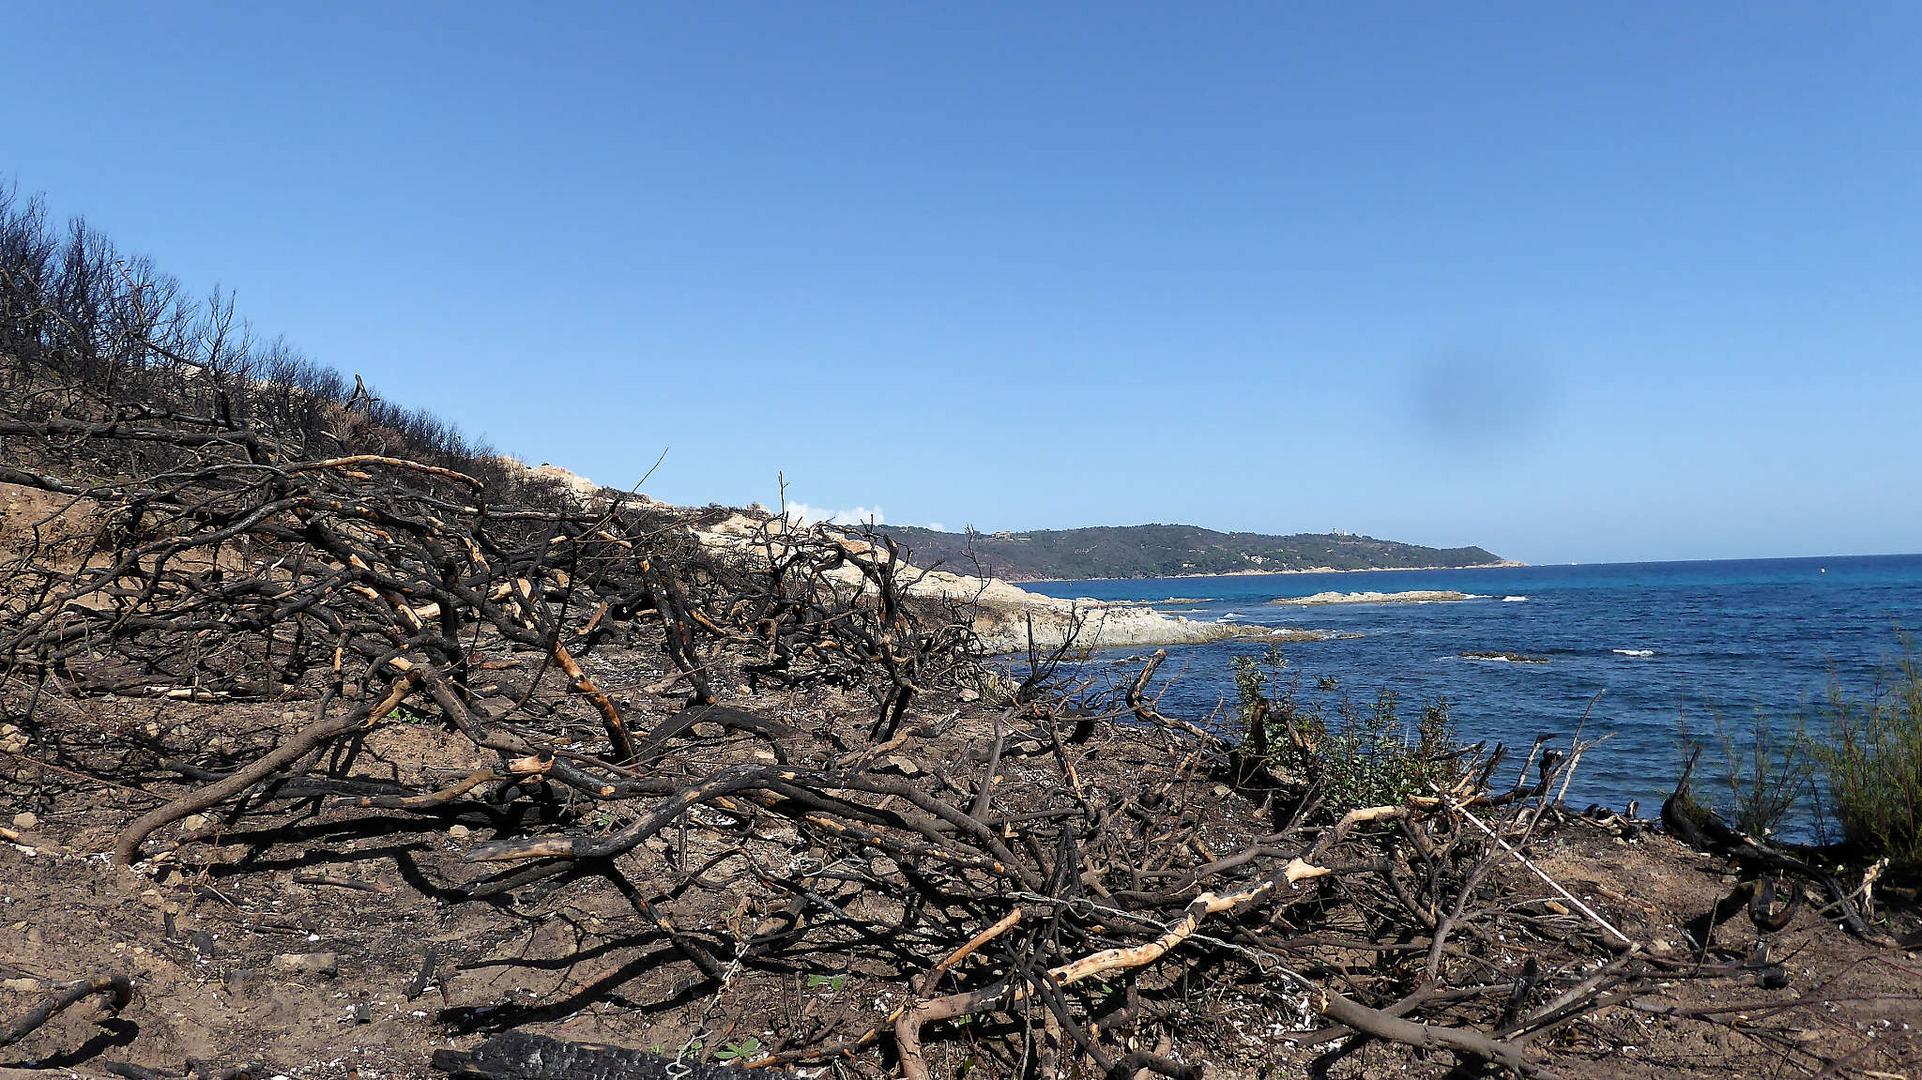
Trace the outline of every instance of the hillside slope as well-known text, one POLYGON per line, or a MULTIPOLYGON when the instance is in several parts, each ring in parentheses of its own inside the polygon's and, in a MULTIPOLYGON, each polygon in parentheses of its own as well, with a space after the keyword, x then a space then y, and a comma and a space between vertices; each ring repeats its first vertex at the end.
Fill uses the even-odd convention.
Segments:
POLYGON ((1350 570, 1396 568, 1460 567, 1501 564, 1503 559, 1481 547, 1437 548, 1344 533, 1273 535, 1245 532, 1222 532, 1190 525, 1149 524, 997 533, 951 533, 910 526, 883 526, 884 531, 910 549, 917 563, 980 564, 986 572, 1009 581, 1084 578, 1120 578, 1320 569, 1350 570))

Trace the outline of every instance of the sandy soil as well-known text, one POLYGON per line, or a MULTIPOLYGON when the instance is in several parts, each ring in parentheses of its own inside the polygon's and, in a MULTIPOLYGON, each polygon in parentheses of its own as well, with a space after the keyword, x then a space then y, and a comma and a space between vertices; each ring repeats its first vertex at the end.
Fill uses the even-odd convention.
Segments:
MULTIPOLYGON (((872 1023, 889 1008, 891 987, 861 955, 821 956, 822 986, 776 977, 742 978, 713 1003, 640 920, 628 898, 603 883, 562 879, 480 901, 461 899, 460 889, 487 876, 463 855, 503 824, 472 804, 424 814, 302 806, 288 812, 277 831, 225 831, 220 817, 190 823, 202 842, 171 832, 139 868, 113 867, 103 855, 117 829, 155 799, 138 788, 110 788, 28 763, 121 754, 135 740, 208 762, 247 753, 294 721, 273 709, 105 703, 61 740, 41 739, 4 763, 6 813, 35 815, 20 843, 0 845, 0 1016, 18 1015, 51 984, 98 973, 132 974, 139 990, 131 1007, 106 1024, 76 1008, 4 1052, 0 1063, 91 1077, 115 1059, 176 1072, 194 1058, 304 1080, 428 1077, 432 1050, 470 1046, 503 1027, 671 1053, 687 1040, 710 1005, 709 1040, 777 1039, 803 1025, 872 1023)), ((1867 946, 1806 910, 1769 942, 1789 985, 1716 991, 1680 981, 1560 1034, 1547 1049, 1564 1076, 1638 1078, 1787 1075, 1776 1052, 1739 1035, 1667 1015, 1677 1008, 1716 1007, 1772 1016, 1779 1029, 1889 1076, 1917 1075, 1922 967, 1912 954, 1867 946)), ((1560 827, 1530 849, 1544 870, 1654 954, 1685 957, 1699 951, 1681 925, 1711 908, 1733 882, 1721 865, 1656 834, 1625 842, 1578 821, 1560 827)), ((1320 1051, 1292 1046, 1290 1035, 1307 1027, 1286 994, 1250 992, 1195 1002, 1174 1048, 1219 1078, 1294 1077, 1320 1051)), ((470 746, 430 726, 403 722, 378 731, 352 772, 414 782, 455 775, 478 763, 470 746)), ((1086 782, 1104 790, 1166 765, 1165 749, 1117 727, 1084 760, 1086 782)), ((1398 1046, 1372 1045, 1341 1058, 1327 1076, 1454 1076, 1450 1055, 1427 1058, 1398 1046)), ((897 767, 910 776, 980 759, 989 714, 963 711, 946 734, 897 767)), ((836 711, 866 704, 779 696, 734 701, 805 729, 835 723, 836 711)), ((741 917, 713 898, 656 896, 667 917, 694 927, 741 917)), ((1759 934, 1739 917, 1716 929, 1705 959, 1739 958, 1754 951, 1759 934)), ((1231 800, 1203 801, 1226 850, 1249 826, 1231 800)), ((1546 903, 1555 895, 1517 864, 1503 865, 1518 903, 1546 903)), ((646 865, 669 851, 639 853, 631 880, 646 894, 646 865)), ((778 860, 791 837, 767 836, 765 857, 778 860)), ((1494 959, 1519 971, 1528 949, 1494 959)))

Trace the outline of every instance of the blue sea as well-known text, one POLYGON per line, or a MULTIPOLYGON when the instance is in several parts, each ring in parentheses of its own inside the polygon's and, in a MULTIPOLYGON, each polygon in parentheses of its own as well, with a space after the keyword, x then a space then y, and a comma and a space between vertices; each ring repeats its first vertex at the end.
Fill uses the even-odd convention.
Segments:
MULTIPOLYGON (((1586 720, 1585 736, 1615 733, 1609 744, 1584 759, 1569 795, 1571 805, 1598 803, 1617 809, 1635 798, 1650 815, 1672 788, 1683 756, 1681 728, 1713 736, 1718 718, 1738 737, 1752 730, 1758 710, 1780 731, 1794 730, 1794 714, 1820 704, 1833 684, 1855 693, 1874 693, 1903 651, 1902 632, 1922 628, 1922 554, 1824 558, 1634 563, 1478 569, 1043 582, 1023 586, 1052 596, 1153 601, 1156 608, 1192 618, 1322 630, 1359 636, 1285 645, 1282 654, 1310 697, 1325 676, 1356 702, 1369 703, 1381 689, 1397 690, 1410 723, 1426 703, 1445 696, 1465 738, 1506 742, 1520 754, 1542 733, 1567 739, 1586 720), (1275 605, 1271 599, 1326 593, 1415 591, 1463 591, 1479 598, 1459 602, 1275 605), (1538 664, 1463 659, 1462 652, 1514 652, 1549 660, 1538 664)), ((1233 641, 1170 649, 1165 708, 1198 719, 1235 700, 1231 657, 1264 653, 1263 643, 1233 641)), ((1132 672, 1122 660, 1134 650, 1105 651, 1095 661, 1132 672)), ((1719 768, 1723 756, 1712 746, 1703 768, 1719 768)), ((1805 813, 1793 829, 1806 833, 1812 825, 1805 813)))

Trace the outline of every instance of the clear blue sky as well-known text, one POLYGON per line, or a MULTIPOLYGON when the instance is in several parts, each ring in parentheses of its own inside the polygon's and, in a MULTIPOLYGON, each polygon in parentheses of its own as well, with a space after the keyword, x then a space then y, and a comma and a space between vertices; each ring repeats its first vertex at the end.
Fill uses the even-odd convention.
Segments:
POLYGON ((671 448, 649 492, 678 503, 771 501, 782 469, 795 499, 823 507, 880 506, 889 521, 1003 528, 1170 521, 1270 531, 1345 529, 1545 561, 1918 551, 1922 535, 1922 7, 1909 4, 1387 4, 1288 12, 1267 4, 113 5, 9 4, 0 41, 0 171, 201 287, 230 286, 255 325, 524 456, 625 485, 671 448))

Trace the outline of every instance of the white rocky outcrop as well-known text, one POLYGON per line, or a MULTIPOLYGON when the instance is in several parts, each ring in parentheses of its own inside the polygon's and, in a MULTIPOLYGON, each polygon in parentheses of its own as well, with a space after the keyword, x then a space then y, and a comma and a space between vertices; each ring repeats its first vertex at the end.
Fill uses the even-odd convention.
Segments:
MULTIPOLYGON (((1321 633, 1192 620, 1164 613, 1136 603, 1109 603, 1088 599, 1065 599, 1038 595, 1000 580, 933 569, 924 570, 903 562, 897 573, 910 595, 971 605, 974 611, 974 629, 984 646, 993 652, 1014 652, 1027 649, 1031 623, 1034 644, 1052 650, 1072 636, 1074 646, 1088 648, 1196 644, 1233 638, 1300 640, 1322 637, 1321 633)), ((736 512, 717 522, 696 527, 695 534, 709 548, 754 558, 764 554, 766 546, 790 531, 826 536, 861 553, 886 557, 886 552, 819 526, 799 525, 749 512, 736 512)), ((852 588, 870 587, 858 570, 849 565, 832 573, 852 588)))
POLYGON ((1478 595, 1452 591, 1415 590, 1399 592, 1323 592, 1303 597, 1274 599, 1270 603, 1280 605, 1308 605, 1383 603, 1418 603, 1455 602, 1485 598, 1478 595))

